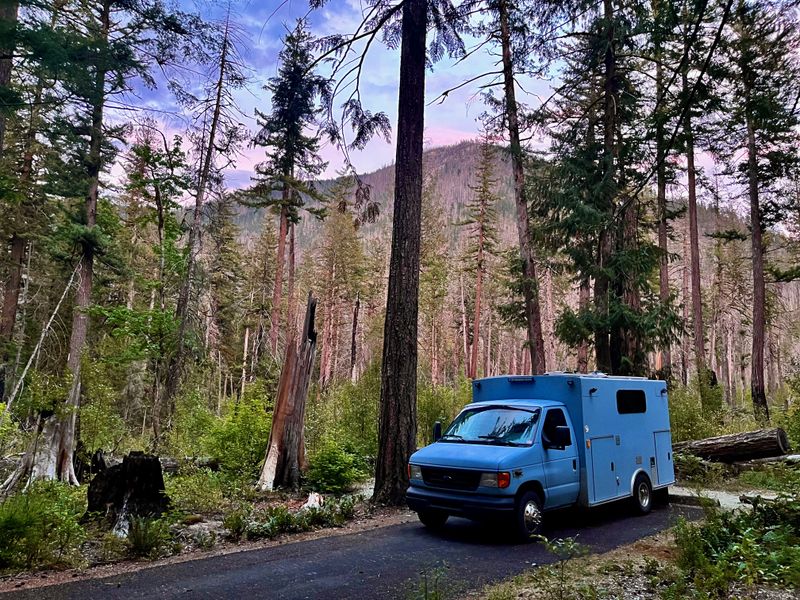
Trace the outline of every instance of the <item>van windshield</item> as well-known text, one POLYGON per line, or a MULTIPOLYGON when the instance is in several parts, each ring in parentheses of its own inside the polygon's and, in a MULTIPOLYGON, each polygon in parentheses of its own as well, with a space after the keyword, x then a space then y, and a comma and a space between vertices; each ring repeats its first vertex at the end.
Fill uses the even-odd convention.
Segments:
POLYGON ((463 410, 450 426, 440 440, 444 442, 517 446, 532 446, 535 427, 540 415, 540 410, 515 407, 506 405, 491 405, 463 410))

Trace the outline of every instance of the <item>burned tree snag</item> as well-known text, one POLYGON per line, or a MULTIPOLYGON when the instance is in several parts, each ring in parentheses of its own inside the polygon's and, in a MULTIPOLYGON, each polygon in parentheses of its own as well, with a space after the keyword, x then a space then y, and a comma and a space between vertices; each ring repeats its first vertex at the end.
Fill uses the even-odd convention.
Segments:
POLYGON ((287 345, 284 363, 281 373, 273 415, 272 426, 264 463, 260 477, 256 485, 260 490, 271 490, 277 487, 299 488, 300 472, 304 462, 304 424, 305 406, 315 353, 317 335, 314 322, 317 300, 309 293, 302 336, 298 344, 292 335, 287 345))

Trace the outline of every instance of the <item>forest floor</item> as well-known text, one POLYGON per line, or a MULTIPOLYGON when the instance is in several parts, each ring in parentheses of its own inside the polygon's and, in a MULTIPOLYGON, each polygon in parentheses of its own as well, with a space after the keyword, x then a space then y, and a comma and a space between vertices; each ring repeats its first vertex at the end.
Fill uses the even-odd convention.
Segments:
MULTIPOLYGON (((685 598, 686 590, 676 591, 673 587, 680 574, 676 564, 677 554, 673 532, 663 531, 656 534, 602 554, 596 554, 575 557, 552 565, 534 568, 511 579, 489 586, 469 596, 472 600, 549 600, 555 598, 566 600, 640 600, 654 598, 685 598)), ((729 598, 757 598, 761 600, 790 600, 800 598, 796 591, 771 588, 767 586, 735 586, 730 589, 729 598)))
MULTIPOLYGON (((667 530, 600 554, 589 554, 575 539, 559 540, 551 539, 548 549, 560 559, 555 564, 536 566, 517 576, 487 586, 469 596, 473 600, 547 600, 555 598, 562 600, 638 600, 650 598, 680 599, 694 593, 691 584, 683 585, 684 577, 678 566, 678 551, 674 530, 667 530)), ((761 489, 732 479, 710 487, 688 483, 670 488, 670 503, 674 505, 716 506, 725 511, 747 510, 753 498, 774 499, 779 495, 773 491, 761 489)), ((750 585, 732 584, 727 597, 734 598, 757 598, 763 600, 781 600, 800 599, 800 593, 796 590, 776 588, 764 585, 750 585)))

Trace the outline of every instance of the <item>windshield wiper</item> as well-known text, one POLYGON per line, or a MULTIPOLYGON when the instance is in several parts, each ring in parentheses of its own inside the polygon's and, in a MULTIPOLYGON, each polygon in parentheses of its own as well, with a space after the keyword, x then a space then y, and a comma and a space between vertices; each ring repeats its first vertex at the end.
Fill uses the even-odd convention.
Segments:
POLYGON ((526 445, 522 443, 505 440, 501 436, 487 435, 481 435, 477 438, 488 440, 497 444, 498 445, 517 446, 521 446, 526 445))

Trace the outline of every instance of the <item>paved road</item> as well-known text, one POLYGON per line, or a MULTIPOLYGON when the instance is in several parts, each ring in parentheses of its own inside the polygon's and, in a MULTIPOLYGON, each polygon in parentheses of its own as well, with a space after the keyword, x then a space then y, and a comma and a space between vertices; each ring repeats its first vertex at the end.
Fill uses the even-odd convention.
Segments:
MULTIPOLYGON (((456 585, 472 588, 522 572, 533 564, 547 564, 554 560, 540 544, 512 544, 506 541, 498 527, 481 526, 462 519, 451 518, 443 532, 433 533, 414 522, 343 536, 338 536, 158 567, 107 578, 72 582, 58 586, 12 592, 2 599, 68 599, 201 598, 360 599, 409 597, 420 581, 420 573, 442 568, 445 573, 443 580, 447 586, 456 585)), ((549 517, 548 538, 578 535, 578 540, 596 552, 603 552, 665 529, 681 514, 691 518, 700 514, 697 509, 673 507, 656 509, 646 517, 629 516, 627 508, 623 505, 592 511, 567 511, 549 517)))

